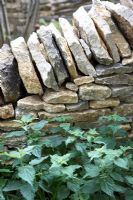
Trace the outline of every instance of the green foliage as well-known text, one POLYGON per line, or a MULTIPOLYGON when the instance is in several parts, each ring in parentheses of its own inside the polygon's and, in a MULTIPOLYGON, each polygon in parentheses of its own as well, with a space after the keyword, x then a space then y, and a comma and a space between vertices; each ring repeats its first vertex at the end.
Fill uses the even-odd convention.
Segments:
POLYGON ((126 131, 121 128, 120 124, 128 121, 124 118, 114 114, 115 115, 101 117, 99 123, 99 127, 85 131, 73 126, 67 122, 70 118, 59 117, 52 119, 39 121, 30 115, 23 116, 18 122, 21 126, 21 130, 8 133, 5 138, 6 140, 12 138, 25 136, 27 139, 23 147, 10 150, 4 151, 4 145, 1 145, 0 152, 0 200, 71 200, 133 200, 133 142, 129 139, 126 131), (45 125, 52 122, 60 123, 57 127, 45 129, 45 125))

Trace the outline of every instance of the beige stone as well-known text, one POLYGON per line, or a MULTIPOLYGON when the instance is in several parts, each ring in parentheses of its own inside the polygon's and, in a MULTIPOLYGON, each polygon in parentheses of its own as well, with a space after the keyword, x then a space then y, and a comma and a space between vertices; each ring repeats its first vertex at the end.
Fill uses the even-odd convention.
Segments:
POLYGON ((21 128, 20 124, 12 120, 2 120, 4 121, 0 121, 0 130, 5 131, 12 131, 17 130, 21 128))
POLYGON ((60 91, 56 92, 51 91, 47 90, 47 93, 46 91, 43 97, 43 99, 46 103, 55 104, 65 104, 78 103, 78 97, 77 93, 72 91, 68 90, 61 89, 60 91))
POLYGON ((119 105, 120 104, 120 100, 118 99, 107 99, 105 100, 101 101, 103 100, 97 101, 90 101, 90 107, 94 109, 103 108, 111 107, 115 107, 119 105))
POLYGON ((7 119, 15 117, 14 116, 14 109, 12 104, 6 104, 8 105, 0 106, 0 118, 3 119, 7 119))
POLYGON ((132 55, 129 57, 123 59, 122 61, 122 65, 126 66, 125 65, 133 64, 133 53, 132 51, 132 55))
POLYGON ((43 94, 43 90, 40 82, 38 78, 33 65, 30 58, 30 54, 29 54, 27 46, 23 37, 20 37, 11 42, 11 45, 12 51, 18 63, 18 67, 20 76, 26 89, 29 94, 43 94))
POLYGON ((117 114, 121 115, 122 116, 132 116, 133 114, 133 103, 128 103, 130 104, 123 104, 115 108, 114 111, 118 113, 117 114))
POLYGON ((75 79, 74 78, 74 83, 78 86, 85 84, 93 83, 94 82, 94 78, 90 76, 82 76, 80 77, 79 77, 75 79))
POLYGON ((75 104, 66 105, 66 110, 70 112, 80 111, 84 110, 88 110, 89 109, 89 105, 88 101, 80 101, 79 103, 75 104))
POLYGON ((61 104, 49 104, 45 102, 43 102, 43 110, 47 111, 45 112, 54 113, 59 113, 65 111, 65 105, 61 104))
POLYGON ((77 92, 78 90, 78 88, 76 84, 71 82, 67 82, 66 84, 66 88, 73 91, 77 92))
POLYGON ((111 89, 109 87, 105 86, 97 85, 96 84, 90 85, 86 85, 88 84, 80 86, 79 91, 79 95, 80 99, 85 100, 102 100, 110 97, 111 95, 111 89))

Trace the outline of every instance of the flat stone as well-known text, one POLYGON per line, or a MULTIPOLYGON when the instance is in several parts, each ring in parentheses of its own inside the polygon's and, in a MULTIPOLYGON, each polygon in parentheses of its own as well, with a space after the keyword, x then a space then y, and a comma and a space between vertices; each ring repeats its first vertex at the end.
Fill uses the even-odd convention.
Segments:
POLYGON ((114 4, 110 2, 105 1, 104 4, 106 7, 111 13, 113 17, 116 21, 123 34, 124 34, 128 41, 131 47, 133 48, 133 33, 132 35, 133 31, 133 10, 127 7, 120 4, 114 4))
POLYGON ((30 36, 27 43, 31 54, 32 55, 32 59, 35 61, 36 65, 37 68, 39 72, 44 85, 48 88, 53 88, 51 89, 57 90, 59 89, 55 78, 52 66, 47 62, 42 51, 43 50, 41 46, 40 48, 40 43, 38 39, 37 35, 34 31, 30 36))
POLYGON ((111 15, 110 10, 109 12, 106 8, 103 4, 103 3, 98 1, 98 2, 95 0, 93 0, 93 7, 94 7, 96 12, 107 22, 109 26, 112 33, 112 36, 113 40, 115 43, 119 51, 120 55, 122 58, 129 57, 131 54, 131 50, 129 45, 122 33, 120 31, 115 23, 112 18, 111 15))
POLYGON ((93 21, 83 7, 81 7, 73 14, 74 22, 74 23, 78 28, 80 32, 81 38, 85 40, 85 42, 89 45, 92 52, 95 57, 95 58, 100 64, 109 65, 113 62, 112 58, 110 57, 108 52, 105 46, 105 45, 101 39, 96 29, 93 21))
POLYGON ((131 104, 123 104, 115 108, 114 111, 118 113, 117 114, 121 115, 122 116, 132 116, 133 114, 133 103, 129 103, 131 104))
POLYGON ((129 95, 128 96, 124 96, 120 97, 121 102, 128 103, 133 103, 133 95, 129 93, 129 95))
POLYGON ((4 97, 4 101, 8 103, 11 102, 16 102, 17 100, 20 96, 20 90, 21 82, 17 67, 16 63, 14 59, 14 57, 9 46, 5 44, 0 50, 0 86, 4 97))
POLYGON ((8 105, 0 106, 0 118, 3 119, 7 119, 15 117, 14 116, 14 109, 12 104, 6 104, 8 105))
POLYGON ((109 53, 113 59, 114 63, 116 63, 120 61, 120 55, 119 55, 117 47, 114 40, 113 39, 111 30, 109 25, 100 15, 97 11, 97 9, 94 9, 96 8, 92 6, 92 8, 89 12, 89 14, 93 20, 101 37, 105 43, 109 53))
POLYGON ((122 97, 126 97, 132 95, 133 95, 133 86, 116 86, 118 87, 115 86, 113 87, 111 87, 112 93, 112 97, 117 97, 121 98, 122 97))
POLYGON ((104 86, 94 84, 92 85, 84 85, 80 86, 79 91, 79 95, 80 99, 85 100, 102 100, 110 97, 111 95, 111 89, 109 87, 105 86, 104 86))
POLYGON ((12 51, 18 63, 18 68, 20 76, 27 91, 27 93, 32 94, 43 94, 43 90, 40 82, 38 78, 35 70, 30 58, 30 54, 29 54, 27 46, 25 41, 23 37, 20 37, 11 42, 11 45, 12 51))
POLYGON ((79 103, 75 104, 66 105, 66 110, 72 112, 86 110, 88 110, 89 106, 88 101, 80 101, 79 103))
POLYGON ((19 130, 21 128, 20 124, 12 120, 3 120, 1 121, 0 122, 0 130, 5 131, 12 131, 19 130))
POLYGON ((123 59, 122 61, 122 65, 126 66, 125 65, 133 64, 133 53, 132 51, 132 55, 129 57, 123 59))
POLYGON ((79 77, 75 79, 74 78, 74 83, 78 86, 85 84, 93 83, 94 82, 94 78, 90 76, 82 76, 80 77, 79 77))
POLYGON ((120 63, 118 63, 108 66, 105 67, 104 65, 97 65, 96 68, 97 76, 101 76, 115 74, 119 74, 132 73, 133 71, 133 65, 128 65, 124 66, 120 63))
POLYGON ((56 92, 51 91, 47 90, 44 95, 43 98, 43 99, 46 103, 59 104, 65 104, 78 103, 78 97, 77 93, 72 91, 68 90, 61 89, 60 91, 56 92))
POLYGON ((50 62, 52 66, 58 82, 59 86, 61 86, 64 82, 68 76, 67 72, 65 68, 64 64, 59 51, 56 46, 54 39, 53 39, 51 30, 47 27, 43 26, 42 25, 38 31, 37 30, 38 35, 44 46, 44 48, 45 48, 50 62))
POLYGON ((66 65, 71 78, 73 79, 77 77, 78 75, 78 74, 75 63, 73 59, 72 55, 70 51, 66 40, 65 39, 53 24, 50 24, 50 30, 51 30, 54 37, 57 45, 60 50, 62 57, 63 58, 66 65))
POLYGON ((104 100, 96 101, 90 101, 90 108, 96 109, 101 108, 115 107, 119 105, 120 104, 120 100, 118 99, 110 99, 112 98, 104 100))
POLYGON ((110 109, 100 109, 98 110, 89 110, 80 112, 76 112, 60 113, 52 114, 45 112, 39 112, 38 114, 40 119, 47 119, 60 116, 64 117, 65 116, 71 117, 70 121, 69 119, 70 123, 79 122, 85 121, 90 122, 96 121, 99 117, 103 115, 107 115, 111 113, 110 109))
POLYGON ((65 19, 64 18, 60 18, 59 21, 60 25, 62 29, 62 31, 66 40, 71 51, 77 64, 78 69, 84 74, 87 75, 95 76, 96 74, 95 70, 91 63, 90 62, 87 58, 84 51, 74 30, 70 23, 65 19))
POLYGON ((128 75, 130 74, 117 74, 119 75, 115 75, 107 77, 100 77, 96 78, 95 82, 99 84, 114 85, 133 85, 133 76, 132 74, 128 75))
POLYGON ((92 51, 91 53, 90 48, 83 39, 80 39, 80 43, 82 47, 83 48, 86 55, 89 60, 90 60, 92 56, 92 51))
POLYGON ((66 88, 73 91, 77 92, 78 90, 78 88, 76 84, 71 82, 67 82, 66 84, 66 88))
POLYGON ((49 104, 45 102, 43 102, 43 110, 44 110, 49 113, 59 113, 65 111, 65 105, 61 104, 49 104))

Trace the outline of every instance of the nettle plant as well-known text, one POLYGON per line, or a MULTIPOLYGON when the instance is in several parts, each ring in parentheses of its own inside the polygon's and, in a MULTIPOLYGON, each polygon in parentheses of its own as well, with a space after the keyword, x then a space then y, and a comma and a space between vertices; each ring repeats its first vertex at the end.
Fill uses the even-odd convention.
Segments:
POLYGON ((20 147, 13 150, 5 151, 1 144, 0 155, 0 200, 62 200, 66 199, 69 200, 133 200, 133 142, 129 139, 126 131, 121 128, 121 124, 126 122, 126 118, 115 115, 101 117, 99 121, 99 127, 85 131, 73 126, 69 123, 67 123, 68 118, 60 117, 48 120, 49 121, 44 120, 37 122, 31 115, 23 116, 20 121, 16 121, 20 124, 22 130, 8 133, 4 139, 6 140, 15 137, 20 137, 25 136, 27 139, 20 147), (58 126, 56 127, 44 129, 52 122, 57 122, 58 126))

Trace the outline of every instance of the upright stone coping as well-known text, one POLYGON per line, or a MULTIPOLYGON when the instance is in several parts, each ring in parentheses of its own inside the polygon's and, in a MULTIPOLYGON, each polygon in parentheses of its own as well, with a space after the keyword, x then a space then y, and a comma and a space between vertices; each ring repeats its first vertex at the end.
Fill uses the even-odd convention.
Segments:
MULTIPOLYGON (((21 37, 11 42, 11 49, 6 44, 0 51, 0 128, 1 132, 11 130, 18 129, 18 126, 11 120, 20 118, 25 114, 31 114, 36 118, 45 119, 58 116, 71 116, 70 122, 75 124, 84 128, 92 124, 96 126, 97 122, 99 116, 115 113, 128 117, 128 124, 124 124, 125 127, 133 127, 133 65, 132 40, 130 32, 126 36, 124 26, 123 30, 118 23, 121 15, 122 19, 121 23, 125 22, 127 27, 131 29, 132 23, 128 23, 127 15, 129 17, 128 13, 122 13, 121 5, 118 6, 120 10, 115 17, 113 13, 117 12, 118 5, 107 3, 106 4, 111 5, 111 9, 108 8, 103 1, 97 0, 93 0, 92 10, 87 13, 82 6, 73 14, 73 24, 64 19, 59 20, 60 27, 58 31, 53 24, 48 26, 43 26, 36 32, 32 33, 27 42, 21 37), (2 128, 7 125, 7 129, 2 128), (61 27, 62 33, 60 31, 61 27), (22 90, 20 89, 22 85, 22 90)), ((129 8, 124 8, 124 11, 128 11, 129 8)))

